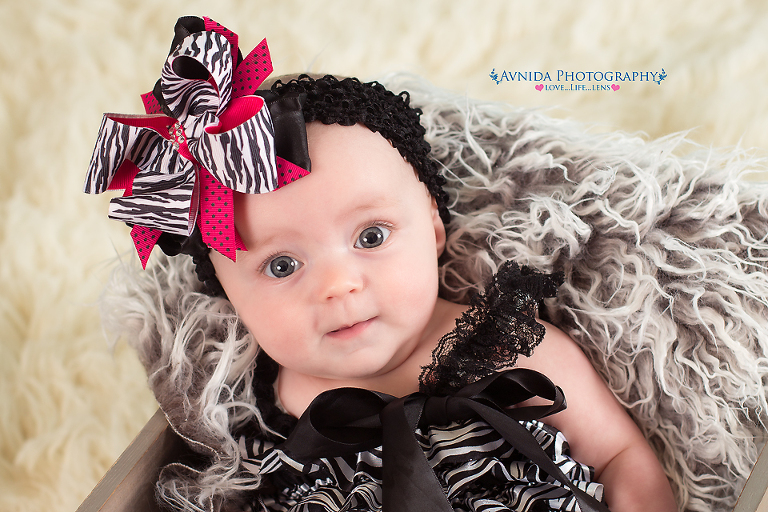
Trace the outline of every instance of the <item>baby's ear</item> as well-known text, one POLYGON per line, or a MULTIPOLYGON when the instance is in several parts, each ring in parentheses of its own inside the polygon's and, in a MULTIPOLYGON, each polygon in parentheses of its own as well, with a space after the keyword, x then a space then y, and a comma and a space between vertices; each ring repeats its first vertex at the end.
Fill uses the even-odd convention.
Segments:
POLYGON ((445 248, 446 242, 446 233, 445 226, 440 216, 435 198, 432 198, 431 205, 432 211, 431 209, 433 223, 435 231, 435 235, 437 252, 438 259, 442 254, 445 248))

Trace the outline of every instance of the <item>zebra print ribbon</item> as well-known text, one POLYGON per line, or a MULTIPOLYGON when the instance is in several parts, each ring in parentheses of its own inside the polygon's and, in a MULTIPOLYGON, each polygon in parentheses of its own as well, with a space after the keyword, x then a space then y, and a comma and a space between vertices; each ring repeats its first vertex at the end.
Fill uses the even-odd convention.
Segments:
POLYGON ((480 417, 493 427, 508 443, 573 492, 582 512, 608 512, 607 507, 575 485, 550 458, 532 435, 518 422, 545 417, 565 409, 565 398, 561 390, 542 374, 529 369, 515 368, 503 372, 495 373, 463 388, 451 396, 434 397, 416 393, 398 399, 382 393, 354 388, 344 388, 327 391, 318 396, 301 417, 295 429, 284 443, 277 447, 296 460, 307 461, 359 452, 382 445, 383 493, 383 512, 401 511, 406 512, 453 512, 452 507, 414 435, 414 429, 480 417), (553 402, 548 406, 526 406, 510 408, 535 396, 541 397, 553 402))
POLYGON ((270 113, 263 98, 253 93, 273 69, 265 39, 238 65, 238 36, 210 19, 182 18, 177 25, 177 30, 186 23, 204 22, 205 30, 190 33, 172 50, 163 67, 159 89, 170 116, 162 114, 163 109, 150 93, 143 96, 147 115, 105 114, 83 188, 86 193, 101 193, 109 189, 125 189, 124 196, 110 201, 109 218, 133 225, 132 236, 143 266, 160 235, 164 233, 188 236, 198 224, 206 245, 235 260, 237 249, 245 249, 234 227, 233 191, 252 194, 269 192, 309 172, 277 156, 275 150, 275 132, 270 113))

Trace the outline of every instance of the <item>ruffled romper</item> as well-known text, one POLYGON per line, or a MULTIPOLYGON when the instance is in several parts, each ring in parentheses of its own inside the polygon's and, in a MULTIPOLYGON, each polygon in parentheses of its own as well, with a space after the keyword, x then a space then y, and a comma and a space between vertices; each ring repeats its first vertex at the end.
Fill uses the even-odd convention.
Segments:
POLYGON ((261 368, 256 391, 258 403, 267 424, 289 437, 285 440, 264 434, 240 436, 244 471, 260 475, 264 484, 253 497, 254 510, 303 512, 370 511, 400 512, 405 511, 605 511, 602 484, 595 482, 593 469, 572 459, 564 435, 537 419, 565 408, 562 392, 540 373, 520 368, 504 371, 515 363, 518 353, 528 356, 544 336, 544 327, 535 320, 540 299, 554 296, 563 276, 545 275, 510 262, 504 264, 484 293, 475 297, 453 331, 442 338, 433 355, 433 363, 424 369, 420 379, 420 392, 400 399, 368 390, 345 388, 320 394, 298 421, 276 408, 273 385, 278 366, 262 354, 257 366, 261 368), (552 402, 551 406, 513 407, 536 394, 552 402))

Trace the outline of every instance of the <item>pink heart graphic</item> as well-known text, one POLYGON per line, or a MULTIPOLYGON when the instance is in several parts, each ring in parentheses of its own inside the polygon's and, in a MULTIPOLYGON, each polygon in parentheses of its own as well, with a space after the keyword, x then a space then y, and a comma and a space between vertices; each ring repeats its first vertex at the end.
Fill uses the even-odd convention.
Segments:
POLYGON ((620 89, 620 86, 616 84, 612 84, 611 87, 613 91, 616 91, 620 89))
POLYGON ((541 91, 543 89, 544 85, 543 84, 539 84, 535 86, 535 88, 537 91, 541 91))

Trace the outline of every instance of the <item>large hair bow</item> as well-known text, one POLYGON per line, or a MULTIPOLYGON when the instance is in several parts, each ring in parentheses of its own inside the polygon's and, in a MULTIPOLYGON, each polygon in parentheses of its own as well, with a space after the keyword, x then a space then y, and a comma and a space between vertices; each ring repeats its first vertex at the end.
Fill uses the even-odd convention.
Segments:
POLYGON ((147 115, 105 114, 84 186, 85 193, 101 193, 109 189, 125 189, 124 195, 110 202, 109 217, 132 225, 132 237, 144 268, 151 251, 162 233, 189 236, 198 224, 205 244, 235 261, 237 249, 245 250, 234 225, 233 191, 252 194, 269 192, 308 173, 305 169, 276 155, 274 123, 264 100, 254 92, 273 69, 266 40, 261 41, 238 66, 238 36, 212 20, 187 17, 179 20, 176 33, 187 34, 171 52, 163 68, 158 90, 142 95, 147 115), (187 27, 200 28, 203 22, 204 30, 194 32, 187 27), (159 93, 165 108, 156 98, 159 93))

